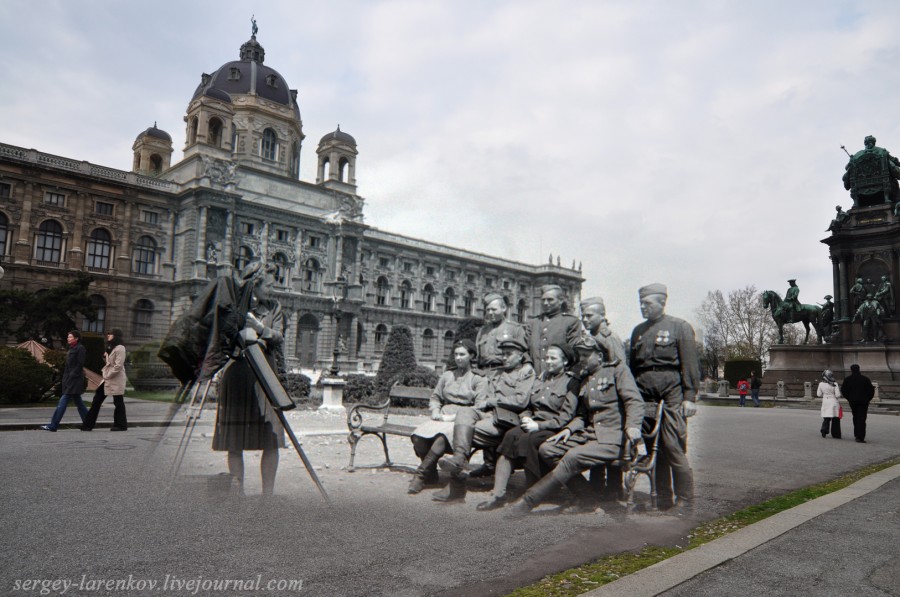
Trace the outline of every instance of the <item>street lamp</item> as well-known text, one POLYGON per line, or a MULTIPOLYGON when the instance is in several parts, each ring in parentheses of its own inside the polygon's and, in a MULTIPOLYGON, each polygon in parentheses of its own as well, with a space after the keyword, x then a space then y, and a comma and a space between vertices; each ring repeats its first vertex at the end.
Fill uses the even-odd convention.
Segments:
POLYGON ((345 344, 341 336, 341 331, 340 324, 342 316, 341 303, 346 297, 347 282, 343 276, 339 276, 332 285, 332 310, 331 314, 335 325, 335 335, 332 364, 330 370, 331 375, 335 377, 339 377, 339 369, 338 360, 341 353, 345 350, 344 345, 345 344))

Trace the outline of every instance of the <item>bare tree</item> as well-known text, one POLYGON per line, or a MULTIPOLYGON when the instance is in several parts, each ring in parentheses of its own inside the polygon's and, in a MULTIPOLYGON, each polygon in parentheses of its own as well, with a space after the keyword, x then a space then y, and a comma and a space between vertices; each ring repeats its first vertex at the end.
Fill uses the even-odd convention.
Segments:
POLYGON ((716 363, 727 359, 744 358, 764 360, 769 347, 776 337, 777 331, 768 311, 762 307, 761 294, 751 285, 744 288, 730 291, 726 297, 720 290, 710 291, 703 303, 696 311, 704 333, 704 353, 709 360, 714 353, 716 363))

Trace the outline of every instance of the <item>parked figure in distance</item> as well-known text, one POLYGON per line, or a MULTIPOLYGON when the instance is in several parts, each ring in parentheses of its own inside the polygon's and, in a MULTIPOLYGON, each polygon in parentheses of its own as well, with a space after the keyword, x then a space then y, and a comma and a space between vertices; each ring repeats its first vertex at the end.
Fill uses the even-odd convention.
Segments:
POLYGON ((851 367, 851 375, 845 378, 840 387, 841 394, 847 399, 852 412, 855 442, 865 443, 867 414, 869 403, 874 396, 875 391, 874 386, 869 378, 861 374, 859 365, 854 363, 851 367))
POLYGON ((831 370, 824 370, 822 377, 822 381, 818 384, 817 396, 822 399, 822 403, 820 413, 823 418, 823 422, 820 430, 823 438, 827 437, 830 427, 830 433, 834 439, 841 439, 841 430, 840 421, 841 409, 839 401, 841 394, 840 388, 835 381, 831 370))
POLYGON ((69 346, 62 376, 61 385, 62 394, 56 409, 49 424, 41 426, 41 430, 56 432, 68 406, 69 401, 74 401, 83 424, 88 414, 88 410, 81 399, 85 388, 84 366, 86 358, 86 348, 80 343, 81 335, 78 330, 73 329, 67 335, 67 342, 69 346))

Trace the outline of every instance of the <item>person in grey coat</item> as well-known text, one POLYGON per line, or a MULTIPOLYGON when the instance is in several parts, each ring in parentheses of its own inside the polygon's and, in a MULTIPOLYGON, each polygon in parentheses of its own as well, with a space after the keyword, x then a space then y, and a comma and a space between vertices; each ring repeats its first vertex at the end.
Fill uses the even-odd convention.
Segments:
POLYGON ((49 424, 41 426, 41 430, 56 432, 63 417, 70 401, 74 401, 83 424, 89 412, 81 397, 85 389, 84 365, 86 360, 86 348, 80 343, 81 335, 78 330, 72 329, 67 336, 67 342, 69 347, 62 376, 62 395, 49 424))

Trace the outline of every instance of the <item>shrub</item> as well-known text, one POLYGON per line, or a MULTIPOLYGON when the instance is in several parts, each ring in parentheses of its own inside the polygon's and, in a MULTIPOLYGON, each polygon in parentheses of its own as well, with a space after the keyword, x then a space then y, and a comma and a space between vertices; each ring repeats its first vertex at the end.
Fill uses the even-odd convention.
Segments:
POLYGON ((58 379, 52 367, 40 363, 29 353, 23 350, 9 347, 0 347, 0 361, 3 365, 0 369, 0 401, 13 403, 30 402, 38 402, 52 396, 51 390, 58 379))
POLYGON ((375 397, 375 380, 373 377, 359 374, 348 375, 343 378, 346 383, 343 393, 343 401, 349 403, 375 404, 379 402, 375 397))
POLYGON ((301 401, 310 396, 311 388, 311 381, 309 377, 301 373, 286 373, 278 376, 287 393, 296 401, 301 401))
POLYGON ((436 386, 440 376, 432 368, 424 366, 417 366, 413 371, 400 376, 398 379, 400 385, 413 387, 432 388, 436 386))
POLYGON ((730 387, 736 387, 738 381, 742 379, 749 379, 751 371, 756 372, 758 377, 762 377, 762 364, 759 360, 749 359, 734 359, 725 361, 724 370, 724 378, 729 381, 730 387))
POLYGON ((413 344, 412 334, 408 327, 401 325, 392 327, 375 380, 376 393, 380 396, 387 397, 390 388, 396 380, 407 374, 412 373, 417 367, 413 344))

